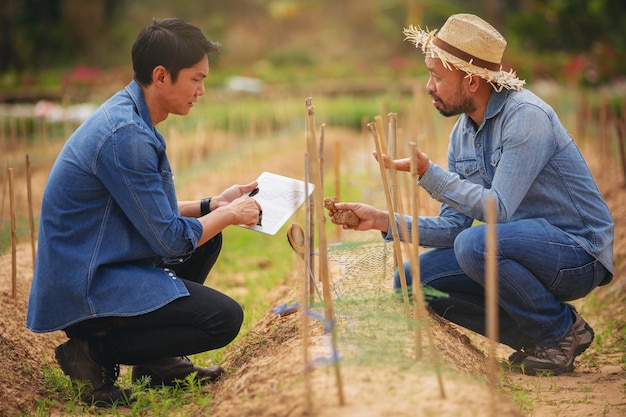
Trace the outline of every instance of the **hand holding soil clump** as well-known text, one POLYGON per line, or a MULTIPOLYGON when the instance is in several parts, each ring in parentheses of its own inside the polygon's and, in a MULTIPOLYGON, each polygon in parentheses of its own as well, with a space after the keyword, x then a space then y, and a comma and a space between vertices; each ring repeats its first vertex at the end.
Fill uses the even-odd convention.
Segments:
POLYGON ((356 214, 351 210, 338 210, 335 205, 338 201, 337 197, 332 197, 324 199, 324 207, 330 211, 334 212, 333 215, 336 224, 341 225, 345 225, 350 228, 354 228, 358 226, 360 222, 360 220, 356 214))

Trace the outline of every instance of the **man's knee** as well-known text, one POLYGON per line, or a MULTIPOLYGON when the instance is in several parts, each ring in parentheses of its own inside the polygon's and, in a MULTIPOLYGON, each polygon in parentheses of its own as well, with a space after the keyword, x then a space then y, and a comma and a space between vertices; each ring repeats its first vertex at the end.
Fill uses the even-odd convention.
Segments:
POLYGON ((454 251, 457 262, 463 271, 467 274, 472 277, 478 276, 484 274, 485 252, 485 226, 479 225, 463 230, 456 238, 454 244, 454 251))

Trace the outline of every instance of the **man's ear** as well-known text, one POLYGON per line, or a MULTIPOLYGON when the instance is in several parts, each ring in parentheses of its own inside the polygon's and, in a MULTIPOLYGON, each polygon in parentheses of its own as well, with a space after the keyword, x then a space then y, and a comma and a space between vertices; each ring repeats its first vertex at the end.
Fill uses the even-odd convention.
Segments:
POLYGON ((158 86, 163 85, 164 82, 167 75, 167 70, 162 66, 158 66, 153 69, 152 76, 152 78, 153 84, 158 86))
POLYGON ((478 89, 482 80, 481 79, 480 77, 473 75, 469 75, 467 76, 468 80, 468 86, 470 91, 475 93, 478 89))

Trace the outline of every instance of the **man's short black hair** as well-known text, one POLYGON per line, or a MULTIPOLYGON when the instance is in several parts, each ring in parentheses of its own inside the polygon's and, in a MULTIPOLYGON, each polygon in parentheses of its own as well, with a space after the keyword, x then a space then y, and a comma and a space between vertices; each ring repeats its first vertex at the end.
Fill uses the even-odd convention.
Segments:
POLYGON ((146 86, 152 84, 152 73, 155 67, 160 65, 166 68, 175 83, 181 69, 189 68, 200 61, 204 56, 219 49, 220 44, 207 39, 198 27, 194 25, 177 18, 158 19, 154 18, 151 24, 144 28, 139 34, 132 47, 132 60, 135 80, 142 85, 146 86))

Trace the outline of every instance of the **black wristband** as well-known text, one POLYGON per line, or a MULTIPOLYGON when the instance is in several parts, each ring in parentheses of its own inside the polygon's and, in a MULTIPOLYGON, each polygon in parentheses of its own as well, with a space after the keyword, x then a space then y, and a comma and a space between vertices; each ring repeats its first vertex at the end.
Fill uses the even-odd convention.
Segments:
POLYGON ((200 200, 200 210, 201 216, 203 216, 211 212, 210 204, 211 200, 211 197, 207 197, 209 198, 204 198, 200 200))

